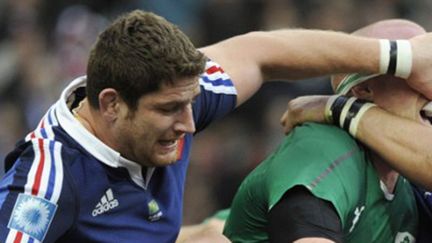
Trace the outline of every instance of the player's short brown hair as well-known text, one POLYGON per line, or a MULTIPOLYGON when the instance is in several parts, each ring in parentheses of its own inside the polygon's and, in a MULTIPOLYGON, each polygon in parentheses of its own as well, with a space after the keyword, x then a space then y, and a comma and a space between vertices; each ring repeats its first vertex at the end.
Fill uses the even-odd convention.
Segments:
POLYGON ((197 50, 186 35, 179 30, 176 26, 161 17, 149 12, 136 10, 118 18, 104 31, 100 34, 90 53, 87 69, 87 95, 90 105, 95 108, 99 108, 98 94, 105 88, 112 88, 118 91, 121 97, 131 109, 136 110, 138 100, 142 95, 159 89, 162 84, 173 84, 181 78, 195 77, 204 71, 205 59, 204 55, 197 50))

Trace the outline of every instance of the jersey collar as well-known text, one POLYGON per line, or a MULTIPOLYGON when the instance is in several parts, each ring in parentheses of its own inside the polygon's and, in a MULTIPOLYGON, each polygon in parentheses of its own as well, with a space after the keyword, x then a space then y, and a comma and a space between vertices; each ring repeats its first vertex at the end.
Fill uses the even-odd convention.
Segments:
POLYGON ((60 98, 56 104, 56 114, 61 127, 76 141, 87 151, 104 164, 114 168, 123 167, 127 169, 131 178, 136 184, 145 189, 147 189, 148 184, 155 168, 153 167, 147 168, 146 175, 142 175, 142 166, 135 162, 127 159, 121 156, 120 153, 114 150, 105 144, 92 134, 74 117, 67 104, 76 89, 86 86, 86 76, 82 76, 72 81, 63 91, 60 98))

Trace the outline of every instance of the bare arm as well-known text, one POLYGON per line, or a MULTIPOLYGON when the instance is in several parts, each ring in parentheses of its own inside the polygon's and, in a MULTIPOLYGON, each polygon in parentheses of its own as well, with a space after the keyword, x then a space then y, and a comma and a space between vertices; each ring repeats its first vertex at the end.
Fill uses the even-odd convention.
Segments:
POLYGON ((334 73, 347 72, 354 72, 377 73, 379 68, 379 45, 377 40, 360 37, 351 36, 347 34, 337 32, 313 30, 283 30, 267 32, 253 32, 243 35, 237 36, 221 42, 201 49, 208 57, 220 63, 233 80, 238 91, 238 106, 258 90, 264 80, 287 80, 300 79, 334 73))
MULTIPOLYGON (((377 73, 379 69, 379 47, 378 40, 350 35, 338 32, 315 30, 293 29, 265 32, 254 32, 234 37, 218 43, 199 49, 210 58, 220 63, 233 80, 238 91, 238 100, 237 105, 241 104, 257 91, 264 81, 271 80, 292 80, 337 73, 377 73)), ((407 82, 412 87, 432 99, 432 56, 429 52, 432 48, 432 32, 410 39, 413 53, 413 64, 412 73, 407 82)))
POLYGON ((359 129, 357 133, 357 138, 379 153, 389 164, 389 165, 409 179, 411 181, 424 186, 429 190, 432 190, 432 128, 421 124, 411 120, 396 116, 379 108, 372 108, 361 118, 359 125, 359 129))
MULTIPOLYGON (((357 132, 356 137, 383 157, 388 164, 411 181, 419 184, 432 191, 432 128, 410 120, 397 116, 377 107, 368 110, 361 118, 357 132)), ((293 127, 306 121, 321 122, 325 122, 324 115, 324 108, 329 96, 304 96, 290 101, 286 112, 280 120, 287 134, 293 127)))

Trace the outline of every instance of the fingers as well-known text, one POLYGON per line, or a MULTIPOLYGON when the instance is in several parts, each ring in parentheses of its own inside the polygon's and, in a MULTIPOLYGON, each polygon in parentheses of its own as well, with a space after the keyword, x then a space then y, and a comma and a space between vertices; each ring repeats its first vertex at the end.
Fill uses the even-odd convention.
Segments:
POLYGON ((302 123, 307 122, 318 122, 325 123, 325 118, 324 114, 325 106, 329 97, 330 96, 302 96, 289 101, 287 107, 287 109, 281 117, 280 122, 283 128, 283 132, 286 134, 290 132, 294 127, 302 123))
POLYGON ((281 126, 282 124, 284 134, 288 134, 292 129, 293 127, 290 121, 288 115, 289 117, 289 113, 287 110, 282 116, 280 120, 281 126))
POLYGON ((295 125, 294 118, 293 114, 294 112, 291 105, 292 101, 291 100, 288 104, 287 110, 283 113, 281 118, 280 119, 280 123, 282 126, 283 131, 285 135, 289 133, 294 127, 295 125))

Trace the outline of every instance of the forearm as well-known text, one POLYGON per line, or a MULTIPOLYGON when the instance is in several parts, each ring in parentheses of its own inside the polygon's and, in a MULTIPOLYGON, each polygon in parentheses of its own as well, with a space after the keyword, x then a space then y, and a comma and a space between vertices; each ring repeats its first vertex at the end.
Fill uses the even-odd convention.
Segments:
POLYGON ((261 45, 264 49, 261 53, 257 53, 260 57, 264 78, 269 80, 274 79, 301 79, 316 76, 338 73, 349 73, 353 72, 370 73, 377 73, 379 70, 379 40, 353 36, 339 32, 315 30, 281 30, 269 32, 255 33, 257 39, 262 39, 256 44, 263 43, 267 45, 261 45))
POLYGON ((425 187, 429 190, 432 190, 432 128, 410 120, 393 115, 381 109, 376 108, 372 108, 365 113, 360 121, 356 137, 383 157, 393 168, 401 173, 411 181, 419 184, 425 187))
POLYGON ((337 73, 361 72, 366 73, 377 73, 379 69, 379 40, 351 36, 344 33, 316 30, 291 29, 266 32, 254 32, 234 37, 218 43, 199 49, 213 60, 219 63, 235 84, 238 92, 238 105, 240 105, 259 89, 264 80, 292 80, 337 73))
POLYGON ((354 36, 345 33, 332 31, 297 29, 289 29, 264 32, 252 32, 231 38, 211 46, 200 49, 211 58, 219 62, 232 75, 237 76, 236 73, 248 71, 243 67, 251 67, 258 70, 252 73, 256 78, 273 79, 301 79, 316 76, 337 73, 348 73, 352 72, 375 73, 379 72, 379 41, 376 39, 354 36), (255 75, 259 72, 263 75, 255 75))

